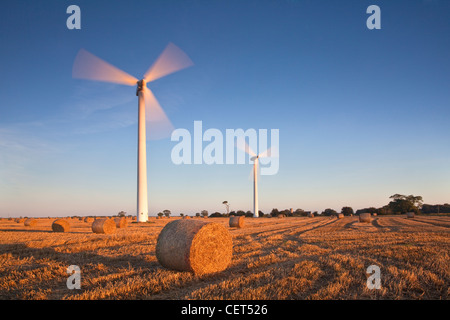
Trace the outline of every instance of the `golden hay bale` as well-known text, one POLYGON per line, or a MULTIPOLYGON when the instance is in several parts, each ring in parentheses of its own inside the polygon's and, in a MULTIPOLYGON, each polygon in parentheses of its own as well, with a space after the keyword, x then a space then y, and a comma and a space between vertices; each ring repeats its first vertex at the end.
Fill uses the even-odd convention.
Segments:
POLYGON ((283 218, 286 216, 283 214, 278 214, 277 218, 278 217, 279 218, 283 218))
POLYGON ((232 216, 234 217, 230 217, 229 222, 229 226, 231 227, 242 228, 244 225, 244 216, 232 216))
POLYGON ((92 217, 85 217, 84 220, 84 222, 89 223, 90 223, 94 222, 94 218, 92 217))
POLYGON ((407 218, 414 218, 415 216, 414 212, 407 212, 406 215, 407 218))
POLYGON ((24 223, 25 219, 23 218, 19 218, 15 220, 17 221, 15 222, 20 223, 24 223))
POLYGON ((233 248, 232 247, 232 238, 229 232, 223 225, 216 223, 190 219, 188 220, 178 219, 167 224, 159 234, 156 246, 156 256, 159 262, 163 267, 180 271, 190 271, 196 274, 204 274, 218 272, 225 270, 231 261, 233 248))
POLYGON ((190 219, 192 217, 188 216, 183 216, 182 220, 183 219, 190 219))
POLYGON ((25 226, 29 226, 32 227, 37 225, 37 221, 38 220, 29 218, 25 220, 24 223, 25 226))
POLYGON ((311 218, 315 217, 314 216, 314 213, 310 212, 308 212, 307 216, 311 218))
POLYGON ((104 218, 106 219, 96 219, 92 224, 92 230, 94 233, 98 233, 109 234, 114 233, 116 230, 116 224, 114 220, 112 219, 104 218))
POLYGON ((52 230, 55 232, 67 232, 70 230, 70 226, 69 222, 63 219, 56 219, 52 224, 52 230))
POLYGON ((377 216, 377 213, 372 213, 372 216, 375 216, 373 217, 377 216))
POLYGON ((370 223, 371 221, 371 214, 369 213, 361 213, 359 216, 359 222, 361 222, 370 223))
POLYGON ((126 228, 128 223, 126 218, 124 217, 115 217, 114 220, 117 228, 126 228))
POLYGON ((339 219, 343 219, 344 218, 344 214, 340 213, 339 213, 337 217, 339 219))

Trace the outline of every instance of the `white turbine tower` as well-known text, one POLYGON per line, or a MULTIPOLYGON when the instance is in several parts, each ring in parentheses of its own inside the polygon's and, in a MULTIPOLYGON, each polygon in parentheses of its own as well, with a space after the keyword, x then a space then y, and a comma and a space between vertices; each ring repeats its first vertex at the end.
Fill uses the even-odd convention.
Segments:
POLYGON ((146 85, 148 83, 192 65, 193 63, 183 51, 171 43, 169 44, 154 63, 147 71, 144 75, 143 79, 140 80, 117 68, 99 58, 83 49, 80 50, 75 59, 73 67, 72 76, 77 78, 116 83, 131 86, 137 85, 136 95, 138 96, 138 148, 137 181, 137 222, 144 222, 148 220, 147 170, 146 153, 146 139, 156 139, 168 136, 173 130, 173 126, 153 94, 146 85), (149 122, 148 132, 146 132, 146 121, 149 122))
POLYGON ((248 144, 243 140, 238 140, 237 147, 249 154, 251 156, 250 160, 253 161, 253 167, 252 171, 253 175, 253 211, 254 217, 259 217, 259 213, 258 190, 258 179, 260 170, 259 167, 259 159, 261 158, 270 157, 267 155, 271 153, 271 148, 268 149, 260 154, 256 154, 248 144))

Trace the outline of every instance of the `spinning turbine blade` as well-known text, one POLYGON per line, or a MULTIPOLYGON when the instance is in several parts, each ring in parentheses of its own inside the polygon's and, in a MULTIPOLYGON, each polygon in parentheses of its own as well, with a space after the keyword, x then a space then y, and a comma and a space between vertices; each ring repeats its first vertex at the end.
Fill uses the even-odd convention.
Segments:
POLYGON ((237 139, 236 143, 236 147, 240 149, 248 154, 253 157, 257 155, 256 154, 252 149, 247 143, 245 140, 246 139, 237 139))
POLYGON ((96 56, 83 49, 81 49, 78 53, 75 59, 72 72, 73 78, 77 78, 109 82, 132 86, 137 84, 138 79, 104 61, 96 56))
POLYGON ((147 71, 144 76, 144 80, 147 82, 153 81, 167 75, 188 67, 193 65, 193 63, 187 55, 183 51, 170 42, 152 66, 147 71))
POLYGON ((260 158, 273 157, 278 157, 278 149, 274 148, 276 147, 272 147, 263 152, 259 155, 260 158))
POLYGON ((144 89, 144 93, 146 108, 146 120, 147 126, 146 130, 147 140, 155 140, 165 138, 170 136, 174 128, 171 122, 168 118, 150 89, 146 87, 144 89))

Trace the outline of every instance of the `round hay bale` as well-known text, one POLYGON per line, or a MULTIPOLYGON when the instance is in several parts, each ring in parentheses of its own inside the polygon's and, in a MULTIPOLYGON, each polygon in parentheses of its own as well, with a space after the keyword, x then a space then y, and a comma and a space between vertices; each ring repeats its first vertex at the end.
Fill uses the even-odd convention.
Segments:
POLYGON ((98 233, 109 234, 114 233, 116 230, 116 224, 114 220, 110 219, 96 219, 92 224, 92 230, 94 233, 98 233))
POLYGON ((25 220, 24 223, 25 226, 29 226, 32 227, 37 225, 37 221, 38 220, 29 218, 25 220))
POLYGON ((339 213, 337 217, 339 219, 343 219, 344 218, 344 214, 340 213, 339 213))
POLYGON ((361 213, 359 216, 359 222, 361 222, 370 223, 371 221, 371 217, 370 213, 361 213))
POLYGON ((69 222, 63 219, 56 219, 52 224, 52 230, 55 232, 67 232, 70 230, 70 226, 69 222))
POLYGON ((377 213, 372 213, 372 216, 375 216, 373 217, 377 216, 377 213))
POLYGON ((114 218, 115 223, 117 228, 126 228, 128 224, 127 219, 124 217, 118 217, 114 218))
POLYGON ((244 225, 244 216, 232 216, 234 217, 230 217, 229 222, 229 226, 231 227, 242 228, 244 225))
POLYGON ((415 216, 414 212, 407 212, 406 215, 407 218, 414 218, 415 216))
POLYGON ((94 222, 94 218, 92 217, 85 217, 84 220, 84 222, 89 223, 90 223, 94 222))
POLYGON ((278 214, 277 218, 278 217, 279 218, 283 218, 286 216, 283 214, 278 214))
POLYGON ((229 232, 223 225, 216 223, 190 219, 188 220, 178 219, 167 224, 159 234, 156 246, 156 256, 159 262, 163 267, 180 271, 189 271, 198 274, 204 274, 218 272, 225 270, 231 261, 232 255, 232 238, 229 232))
POLYGON ((189 216, 183 216, 182 220, 183 219, 191 219, 191 217, 189 216))
POLYGON ((307 217, 312 218, 314 217, 314 213, 310 212, 308 212, 307 217))

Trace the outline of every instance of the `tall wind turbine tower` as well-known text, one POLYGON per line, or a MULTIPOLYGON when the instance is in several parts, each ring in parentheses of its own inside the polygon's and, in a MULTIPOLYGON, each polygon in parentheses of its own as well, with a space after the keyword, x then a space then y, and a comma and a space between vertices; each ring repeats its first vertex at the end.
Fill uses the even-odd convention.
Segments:
POLYGON ((156 139, 168 136, 173 131, 173 126, 153 94, 147 86, 148 83, 185 68, 194 64, 183 51, 170 42, 169 44, 140 80, 117 68, 83 49, 79 51, 75 59, 73 67, 72 76, 77 78, 116 83, 131 86, 137 85, 136 95, 138 96, 138 153, 137 157, 138 161, 137 166, 137 222, 145 222, 148 220, 147 166, 146 155, 146 139, 156 139), (146 132, 146 121, 149 125, 148 132, 146 132))
POLYGON ((254 194, 253 201, 253 207, 254 217, 259 217, 258 195, 258 178, 259 160, 259 156, 255 156, 250 159, 254 161, 253 170, 253 196, 254 194))
POLYGON ((259 154, 256 154, 248 144, 243 140, 237 141, 237 147, 249 154, 251 156, 250 160, 253 161, 253 170, 252 168, 253 176, 253 211, 254 217, 259 217, 259 208, 258 189, 259 165, 259 159, 267 157, 270 152, 271 148, 270 148, 259 154))

